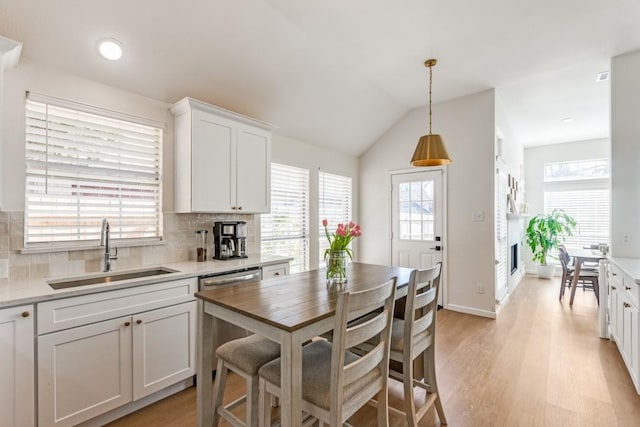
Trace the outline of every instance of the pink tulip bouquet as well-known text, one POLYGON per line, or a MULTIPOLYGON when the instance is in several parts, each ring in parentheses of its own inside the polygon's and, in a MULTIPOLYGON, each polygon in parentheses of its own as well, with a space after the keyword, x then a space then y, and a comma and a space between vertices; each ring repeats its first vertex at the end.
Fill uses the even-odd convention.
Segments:
POLYGON ((328 219, 323 219, 322 223, 325 231, 326 236, 330 246, 325 252, 324 255, 325 261, 332 250, 333 251, 346 251, 350 259, 352 259, 352 250, 348 247, 352 240, 361 235, 361 226, 351 221, 347 224, 338 224, 336 231, 331 233, 327 230, 328 223, 328 219))

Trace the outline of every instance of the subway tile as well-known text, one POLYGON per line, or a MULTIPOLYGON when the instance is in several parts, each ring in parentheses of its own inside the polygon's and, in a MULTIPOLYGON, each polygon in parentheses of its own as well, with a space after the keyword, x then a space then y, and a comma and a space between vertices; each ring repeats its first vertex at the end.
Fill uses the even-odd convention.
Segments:
POLYGON ((11 266, 10 269, 10 280, 14 281, 15 280, 27 280, 29 277, 29 266, 11 266))
POLYGON ((29 267, 29 278, 32 279, 44 278, 50 276, 50 267, 48 263, 43 264, 31 264, 29 267))

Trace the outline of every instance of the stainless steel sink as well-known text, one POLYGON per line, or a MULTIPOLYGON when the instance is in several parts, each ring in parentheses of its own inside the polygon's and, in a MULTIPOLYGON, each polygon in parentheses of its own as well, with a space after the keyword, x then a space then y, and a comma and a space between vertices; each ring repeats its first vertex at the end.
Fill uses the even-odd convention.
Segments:
POLYGON ((48 283, 53 289, 57 290, 81 286, 109 283, 125 280, 155 276, 178 272, 169 268, 161 267, 151 269, 117 272, 111 272, 96 276, 73 279, 63 279, 48 281, 48 283))

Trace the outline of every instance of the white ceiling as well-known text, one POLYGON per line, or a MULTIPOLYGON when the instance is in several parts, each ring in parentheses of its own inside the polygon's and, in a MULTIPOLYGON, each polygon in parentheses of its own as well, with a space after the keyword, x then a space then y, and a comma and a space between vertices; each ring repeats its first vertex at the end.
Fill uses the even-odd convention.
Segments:
POLYGON ((278 125, 281 134, 355 155, 363 153, 375 140, 409 110, 426 104, 427 71, 422 64, 429 57, 439 58, 434 73, 434 103, 496 87, 516 138, 527 145, 602 137, 608 136, 608 83, 595 83, 596 72, 608 69, 608 58, 640 48, 640 0, 593 1, 589 0, 460 0, 456 1, 408 0, 397 2, 386 0, 185 0, 181 1, 159 0, 0 0, 0 35, 24 42, 23 57, 52 65, 83 77, 172 103, 187 95, 278 125), (96 44, 102 37, 113 37, 124 43, 125 53, 121 61, 109 62, 96 55, 96 44), (568 125, 559 121, 569 116, 576 120, 568 125))

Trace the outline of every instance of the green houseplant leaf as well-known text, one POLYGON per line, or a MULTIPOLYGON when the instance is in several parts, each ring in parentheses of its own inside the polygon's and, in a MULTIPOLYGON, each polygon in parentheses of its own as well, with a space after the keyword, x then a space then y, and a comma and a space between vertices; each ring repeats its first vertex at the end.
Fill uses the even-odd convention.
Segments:
POLYGON ((547 256, 550 250, 556 249, 559 245, 563 243, 566 236, 571 236, 576 226, 576 221, 570 216, 560 209, 554 209, 550 214, 542 215, 537 215, 530 220, 526 231, 527 237, 527 244, 531 248, 533 255, 533 260, 539 262, 543 265, 547 265, 547 256))

